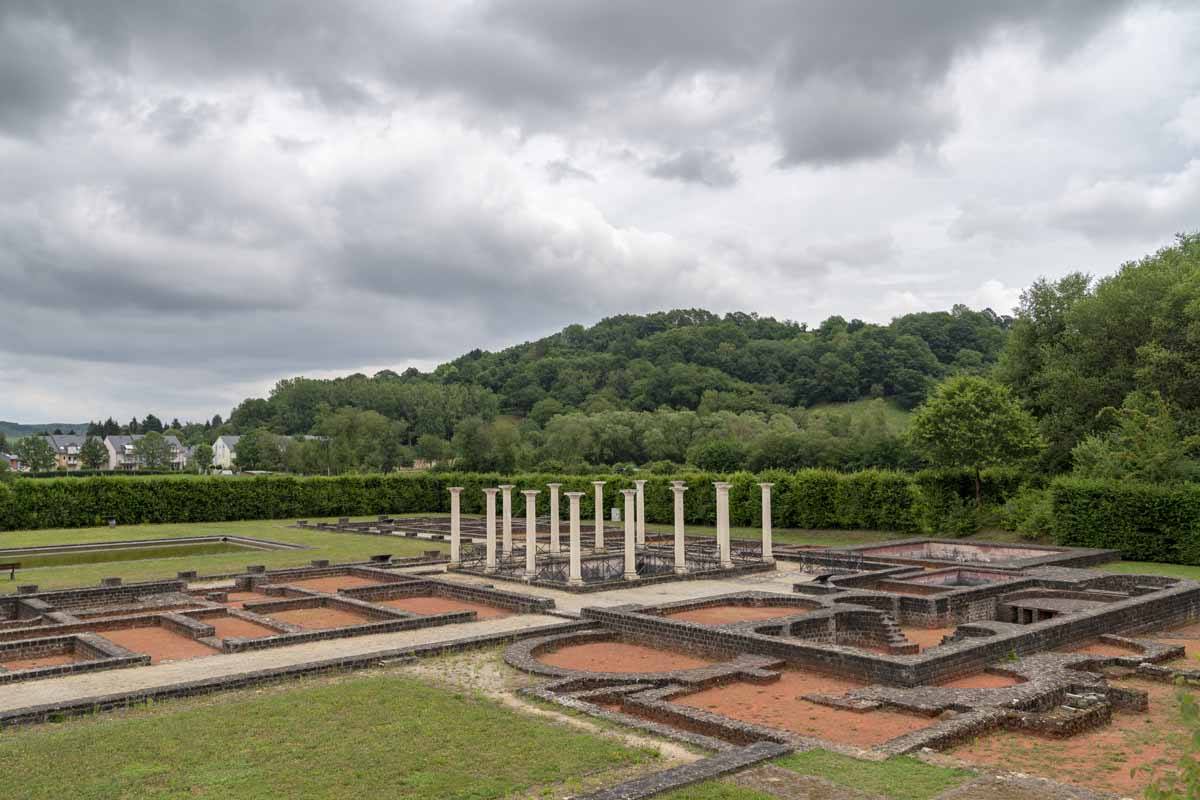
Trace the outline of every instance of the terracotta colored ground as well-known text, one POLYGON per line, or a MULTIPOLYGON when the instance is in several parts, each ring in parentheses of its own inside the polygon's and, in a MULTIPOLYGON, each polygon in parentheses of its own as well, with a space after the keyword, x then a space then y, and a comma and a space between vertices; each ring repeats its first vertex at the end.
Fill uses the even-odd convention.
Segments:
POLYGON ((1185 647, 1186 653, 1183 657, 1173 659, 1166 662, 1162 662, 1162 666, 1175 669, 1196 670, 1200 669, 1200 639, 1187 639, 1155 638, 1154 641, 1167 645, 1185 647))
POLYGON ((1073 646, 1059 649, 1057 652, 1082 653, 1100 656, 1125 657, 1138 655, 1139 651, 1131 648, 1126 648, 1115 645, 1102 642, 1093 642, 1082 646, 1073 646))
POLYGON ((350 575, 335 576, 282 582, 288 585, 322 592, 333 593, 342 589, 379 585, 381 581, 350 575))
POLYGON ((422 596, 389 600, 373 601, 379 604, 421 615, 429 615, 461 611, 475 611, 479 620, 499 618, 510 616, 513 612, 485 604, 433 596, 422 596))
POLYGON ((678 698, 672 702, 717 713, 747 722, 783 729, 804 736, 821 738, 833 742, 863 747, 873 746, 909 732, 930 726, 935 720, 901 713, 879 711, 863 713, 831 708, 800 699, 804 694, 840 694, 859 685, 851 681, 815 673, 796 670, 784 670, 778 682, 762 685, 741 682, 708 689, 678 698))
POLYGON ((12 671, 62 665, 75 663, 82 660, 72 653, 62 654, 0 662, 0 667, 12 671))
POLYGON ((940 645, 943 638, 955 632, 955 627, 943 628, 926 628, 906 627, 902 626, 902 630, 910 642, 917 643, 922 651, 940 645))
POLYGON ((1153 777, 1170 768, 1180 755, 1186 739, 1186 731, 1180 719, 1174 686, 1138 681, 1122 681, 1118 684, 1146 690, 1150 698, 1150 707, 1147 713, 1115 711, 1111 725, 1066 739, 1038 737, 1005 731, 993 732, 951 752, 959 758, 1008 770, 1013 769, 1115 793, 1122 796, 1140 796, 1153 777), (1148 766, 1154 771, 1130 776, 1130 770, 1148 766))
POLYGON ((1148 635, 1153 637, 1174 638, 1183 638, 1187 639, 1194 638, 1200 638, 1200 623, 1194 623, 1192 624, 1168 630, 1154 632, 1148 635))
POLYGON ((661 650, 640 645, 606 641, 571 645, 552 652, 539 654, 536 658, 549 665, 566 669, 600 672, 626 673, 635 672, 660 672, 703 667, 716 663, 669 650, 661 650))
POLYGON ((317 607, 319 608, 305 608, 274 612, 268 615, 273 619, 301 626, 306 629, 329 629, 364 624, 371 621, 366 617, 337 608, 317 607))
POLYGON ((670 619, 707 625, 717 625, 735 622, 770 619, 805 614, 809 609, 794 606, 784 606, 780 605, 762 606, 719 605, 663 615, 670 619))
POLYGON ((273 599, 264 594, 255 592, 228 592, 225 605, 232 607, 241 607, 247 602, 264 602, 273 599))
POLYGON ((1023 681, 1012 677, 981 672, 972 675, 956 678, 938 685, 951 688, 1002 688, 1017 685, 1023 681))
POLYGON ((201 621, 214 626, 216 637, 221 639, 232 638, 260 638, 279 634, 280 632, 252 622, 235 617, 209 617, 201 621))
POLYGON ((219 651, 190 638, 158 626, 151 626, 98 632, 102 637, 135 653, 149 655, 153 664, 169 661, 183 660, 213 655, 219 651))

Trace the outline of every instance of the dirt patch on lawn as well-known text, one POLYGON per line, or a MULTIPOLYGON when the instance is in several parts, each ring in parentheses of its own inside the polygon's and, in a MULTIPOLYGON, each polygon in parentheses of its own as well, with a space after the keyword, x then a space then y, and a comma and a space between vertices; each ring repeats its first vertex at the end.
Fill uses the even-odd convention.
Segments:
POLYGON ((268 616, 276 620, 293 624, 306 629, 316 630, 337 628, 364 624, 370 622, 369 618, 338 608, 324 607, 302 608, 271 612, 268 616))
POLYGON ((83 660, 72 653, 52 655, 32 658, 18 659, 0 662, 0 666, 10 671, 14 671, 71 664, 76 663, 83 660))
POLYGON ((564 669, 598 672, 629 673, 663 672, 704 667, 715 662, 682 653, 615 641, 603 641, 571 645, 549 652, 541 653, 536 656, 543 663, 564 669))
POLYGON ((185 660, 213 655, 219 652, 205 644, 162 627, 153 626, 102 631, 98 635, 133 652, 150 656, 152 664, 173 661, 185 660))
POLYGON ((765 620, 805 614, 809 609, 797 606, 776 605, 766 606, 747 606, 730 604, 713 606, 665 614, 663 616, 669 619, 706 625, 718 625, 736 622, 765 620))
POLYGON ((463 611, 475 611, 479 620, 500 618, 510 616, 513 612, 508 610, 485 604, 434 596, 421 596, 369 602, 421 615, 432 615, 463 611))
POLYGON ((886 711, 877 711, 862 713, 828 707, 802 699, 802 695, 819 694, 839 695, 862 684, 856 682, 818 673, 790 669, 782 671, 780 681, 764 685, 741 682, 712 688, 677 698, 673 702, 748 722, 785 730, 801 735, 864 748, 880 744, 901 735, 927 727, 935 721, 931 718, 886 711))
POLYGON ((1141 796, 1146 786, 1157 776, 1172 768, 1186 745, 1187 732, 1179 714, 1175 686, 1143 681, 1121 681, 1120 684, 1147 690, 1150 702, 1149 710, 1144 713, 1116 710, 1111 725, 1064 739, 1038 737, 1006 731, 996 731, 953 750, 951 754, 964 760, 1008 770, 1017 770, 1126 796, 1141 796))

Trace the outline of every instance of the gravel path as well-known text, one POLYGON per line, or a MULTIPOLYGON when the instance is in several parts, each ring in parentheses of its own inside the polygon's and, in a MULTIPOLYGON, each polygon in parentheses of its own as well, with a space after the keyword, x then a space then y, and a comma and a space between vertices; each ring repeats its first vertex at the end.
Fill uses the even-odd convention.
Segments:
POLYGON ((497 619, 368 636, 326 640, 238 654, 226 654, 150 666, 82 674, 59 678, 0 686, 0 713, 50 703, 61 703, 108 694, 139 691, 209 678, 233 676, 263 670, 349 656, 367 655, 411 646, 442 642, 563 622, 560 618, 542 615, 517 615, 497 619))

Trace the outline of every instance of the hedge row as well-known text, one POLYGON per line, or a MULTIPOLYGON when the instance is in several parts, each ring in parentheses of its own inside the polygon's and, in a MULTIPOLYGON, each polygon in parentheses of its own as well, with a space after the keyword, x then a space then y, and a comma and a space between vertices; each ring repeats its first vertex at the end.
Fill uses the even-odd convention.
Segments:
POLYGON ((1200 564, 1200 485, 1186 484, 1167 486, 1141 484, 1124 481, 1107 481, 1064 478, 1052 483, 1050 489, 1055 540, 1062 545, 1118 549, 1125 559, 1132 560, 1192 564, 1200 564))
MULTIPOLYGON (((593 480, 605 480, 604 507, 620 506, 620 490, 634 486, 629 476, 590 476, 406 473, 328 477, 263 476, 248 478, 174 476, 159 478, 112 476, 73 479, 18 480, 0 488, 0 530, 89 527, 114 518, 121 524, 211 522, 252 519, 311 518, 448 511, 448 486, 464 486, 463 512, 483 513, 485 487, 515 483, 514 514, 523 515, 522 488, 540 489, 539 510, 547 510, 547 482, 562 482, 564 491, 583 491, 583 518, 593 516, 593 480)), ((734 525, 754 526, 760 524, 759 480, 773 480, 773 522, 778 527, 825 528, 947 532, 944 508, 960 508, 973 497, 973 485, 957 472, 911 474, 873 470, 847 474, 823 470, 804 470, 796 472, 738 473, 729 476, 695 472, 672 476, 688 482, 684 511, 689 524, 715 524, 714 480, 731 480, 731 517, 734 525), (960 494, 956 503, 947 499, 960 494)), ((674 518, 670 476, 647 476, 646 513, 650 522, 670 523, 674 518)), ((984 485, 987 496, 1000 498, 1010 491, 1011 475, 987 472, 984 485)), ((565 496, 561 513, 566 516, 565 496)))

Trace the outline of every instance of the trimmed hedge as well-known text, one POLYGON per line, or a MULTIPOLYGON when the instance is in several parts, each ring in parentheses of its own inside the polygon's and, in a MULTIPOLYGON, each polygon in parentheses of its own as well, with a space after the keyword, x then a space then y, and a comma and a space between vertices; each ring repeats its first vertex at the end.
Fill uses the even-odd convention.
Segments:
POLYGON ((1127 560, 1193 564, 1200 564, 1200 484, 1165 486, 1129 482, 1062 478, 1052 482, 1050 490, 1055 541, 1061 545, 1118 549, 1127 560))
MULTIPOLYGON (((101 526, 110 516, 122 524, 212 522, 251 519, 312 518, 449 511, 448 486, 463 486, 463 513, 483 513, 485 487, 514 483, 514 515, 524 515, 523 488, 539 488, 539 511, 547 511, 547 482, 562 482, 564 491, 582 491, 582 518, 593 517, 593 480, 605 480, 604 507, 622 506, 621 489, 633 487, 633 478, 619 475, 587 476, 540 474, 434 473, 329 476, 325 477, 263 476, 240 478, 213 476, 170 476, 159 478, 115 476, 14 481, 7 494, 0 492, 0 531, 101 526)), ((776 527, 892 530, 943 533, 950 530, 923 499, 923 492, 943 496, 965 485, 961 473, 913 474, 872 470, 850 473, 811 469, 794 472, 772 471, 759 476, 744 472, 727 475, 699 472, 682 473, 677 476, 646 475, 646 516, 650 522, 673 522, 672 478, 686 480, 690 488, 685 496, 685 514, 689 524, 715 524, 715 496, 711 483, 723 479, 731 482, 731 522, 738 526, 760 525, 759 480, 773 480, 773 516, 776 527)), ((566 518, 567 500, 563 496, 561 514, 566 518)))

